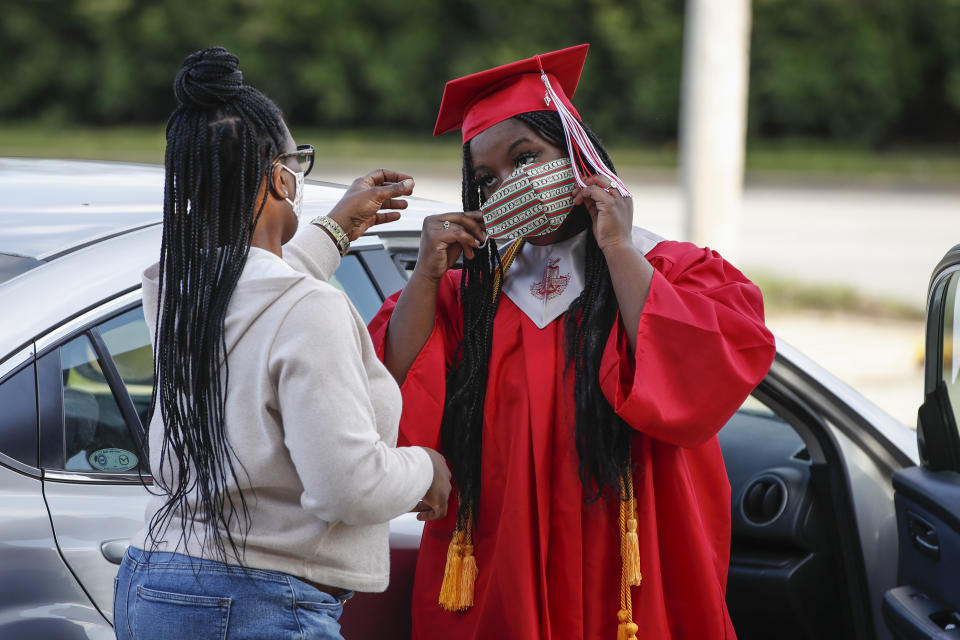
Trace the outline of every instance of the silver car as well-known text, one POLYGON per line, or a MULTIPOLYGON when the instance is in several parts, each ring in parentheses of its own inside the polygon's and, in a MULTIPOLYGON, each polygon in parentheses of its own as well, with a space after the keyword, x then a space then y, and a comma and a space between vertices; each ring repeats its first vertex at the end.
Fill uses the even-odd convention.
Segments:
MULTIPOLYGON (((150 479, 139 452, 152 389, 152 353, 141 305, 140 272, 159 255, 163 169, 158 166, 0 158, 0 570, 0 638, 111 638, 113 579, 130 535, 141 527, 150 479)), ((776 361, 765 380, 719 434, 732 489, 733 536, 727 601, 739 638, 958 638, 960 621, 960 433, 957 429, 958 368, 953 356, 960 314, 956 290, 960 275, 960 246, 940 262, 931 284, 928 337, 927 398, 917 432, 902 425, 787 344, 778 341, 776 361)), ((401 288, 415 261, 422 216, 458 208, 413 198, 401 221, 376 228, 355 243, 334 277, 368 321, 386 297, 401 288)), ((346 607, 342 622, 347 639, 409 637, 411 588, 421 525, 409 514, 391 522, 392 582, 386 594, 361 594, 346 607)), ((345 187, 308 181, 305 191, 304 221, 329 210, 345 187)))

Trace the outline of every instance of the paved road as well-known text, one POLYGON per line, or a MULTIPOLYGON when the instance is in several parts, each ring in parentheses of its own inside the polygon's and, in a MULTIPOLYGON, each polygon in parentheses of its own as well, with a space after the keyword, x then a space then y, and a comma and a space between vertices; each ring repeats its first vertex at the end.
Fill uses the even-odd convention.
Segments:
MULTIPOLYGON (((960 243, 960 186, 955 190, 924 191, 884 187, 748 186, 744 194, 741 250, 738 262, 746 272, 764 272, 812 282, 850 285, 867 294, 898 300, 920 307, 924 304, 929 276, 939 259, 955 244, 960 243)), ((641 184, 635 190, 637 221, 669 237, 679 237, 682 231, 682 206, 679 191, 674 185, 659 183, 641 184)))

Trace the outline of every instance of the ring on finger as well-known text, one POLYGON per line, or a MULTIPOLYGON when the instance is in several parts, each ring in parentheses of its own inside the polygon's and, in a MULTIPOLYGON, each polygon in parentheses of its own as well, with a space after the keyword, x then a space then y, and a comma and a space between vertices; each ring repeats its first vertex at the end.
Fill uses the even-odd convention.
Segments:
POLYGON ((450 228, 450 224, 451 224, 448 220, 444 220, 442 223, 442 227, 444 231, 448 230, 450 228))
POLYGON ((614 194, 615 191, 617 196, 621 195, 617 186, 616 185, 611 183, 605 190, 606 191, 611 195, 615 195, 614 194))

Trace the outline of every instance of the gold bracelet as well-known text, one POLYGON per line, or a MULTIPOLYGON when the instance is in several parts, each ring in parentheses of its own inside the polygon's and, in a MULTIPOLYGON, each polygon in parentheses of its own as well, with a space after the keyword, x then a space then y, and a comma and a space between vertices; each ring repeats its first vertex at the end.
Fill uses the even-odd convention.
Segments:
POLYGON ((342 258, 349 251, 350 241, 346 233, 340 225, 334 220, 328 216, 324 215, 313 219, 310 223, 326 229, 331 234, 342 258))

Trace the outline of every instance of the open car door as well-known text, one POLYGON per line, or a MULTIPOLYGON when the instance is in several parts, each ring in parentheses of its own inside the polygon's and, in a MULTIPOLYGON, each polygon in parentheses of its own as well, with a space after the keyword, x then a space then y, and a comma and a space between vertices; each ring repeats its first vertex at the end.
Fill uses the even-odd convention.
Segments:
POLYGON ((898 640, 929 639, 960 639, 960 430, 960 294, 960 248, 958 244, 947 254, 932 275, 927 304, 925 379, 925 400, 918 415, 918 440, 921 465, 897 472, 893 478, 899 539, 898 586, 886 592, 883 605, 884 616, 888 627, 898 640))

